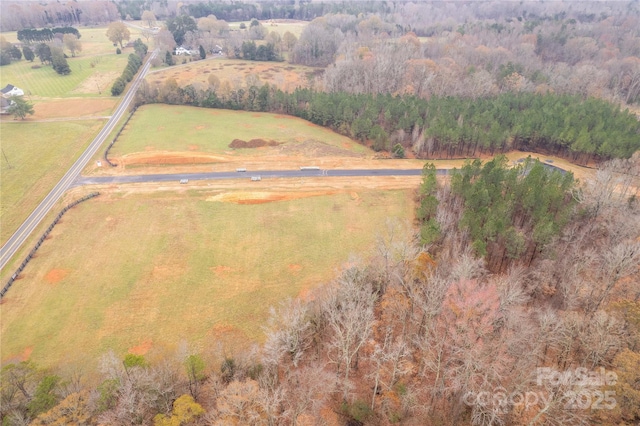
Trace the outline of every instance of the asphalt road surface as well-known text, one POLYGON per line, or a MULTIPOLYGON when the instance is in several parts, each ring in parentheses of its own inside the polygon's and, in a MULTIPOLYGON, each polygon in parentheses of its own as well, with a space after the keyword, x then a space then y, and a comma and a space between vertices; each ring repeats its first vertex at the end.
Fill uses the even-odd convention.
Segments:
MULTIPOLYGON (((315 177, 356 177, 379 176, 420 176, 423 169, 356 169, 352 170, 330 169, 323 169, 319 170, 297 170, 263 171, 229 172, 193 173, 171 174, 159 174, 139 175, 96 177, 79 177, 72 186, 78 186, 96 184, 115 184, 180 181, 184 179, 191 180, 249 179, 258 176, 262 179, 271 178, 292 178, 315 177)), ((438 169, 436 174, 443 175, 447 173, 447 169, 438 169)))
POLYGON ((2 269, 42 220, 57 201, 69 188, 73 187, 76 180, 82 170, 87 164, 126 111, 137 89, 150 67, 151 60, 158 54, 156 49, 150 56, 137 76, 133 81, 114 113, 104 127, 83 153, 76 161, 62 178, 25 221, 0 249, 0 269, 2 269))

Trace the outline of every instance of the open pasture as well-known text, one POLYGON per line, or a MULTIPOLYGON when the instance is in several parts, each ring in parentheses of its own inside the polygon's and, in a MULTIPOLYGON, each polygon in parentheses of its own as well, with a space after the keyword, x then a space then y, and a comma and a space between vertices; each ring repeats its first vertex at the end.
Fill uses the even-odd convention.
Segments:
POLYGON ((69 122, 27 123, 0 123, 0 131, 2 138, 3 156, 0 160, 0 172, 2 176, 0 183, 0 242, 4 243, 16 230, 80 155, 89 140, 94 137, 104 124, 104 120, 84 120, 69 122))
POLYGON ((42 366, 95 365, 99 356, 111 348, 121 355, 141 345, 170 349, 185 341, 201 349, 214 347, 219 340, 231 338, 237 344, 261 340, 269 308, 289 297, 304 296, 312 288, 332 279, 353 253, 370 254, 378 233, 382 233, 388 217, 411 221, 413 211, 411 190, 381 191, 270 192, 259 187, 249 192, 181 189, 184 192, 106 193, 69 211, 0 305, 1 357, 3 362, 28 356, 42 366))
POLYGON ((283 62, 270 62, 252 61, 237 59, 228 59, 217 57, 169 68, 165 68, 149 73, 146 79, 150 84, 162 85, 169 77, 175 79, 179 86, 183 87, 189 84, 205 89, 209 87, 209 76, 214 75, 219 79, 221 84, 227 82, 233 87, 246 87, 248 78, 253 84, 261 85, 265 83, 276 86, 284 91, 292 91, 299 87, 308 87, 311 81, 323 73, 323 69, 291 64, 283 62))
POLYGON ((282 149, 284 145, 273 147, 232 149, 229 146, 235 138, 245 141, 258 138, 269 141, 273 140, 281 144, 294 145, 310 141, 316 141, 337 152, 349 155, 359 155, 370 153, 367 148, 344 136, 301 119, 273 114, 199 108, 194 107, 153 104, 139 108, 122 133, 111 151, 112 155, 117 161, 119 157, 136 153, 141 153, 146 156, 163 155, 167 152, 187 152, 196 157, 197 153, 225 155, 259 155, 282 149))
MULTIPOLYGON (((272 20, 264 20, 259 22, 270 32, 274 31, 282 37, 287 31, 299 38, 308 22, 306 21, 279 19, 272 20)), ((247 29, 250 27, 250 21, 243 22, 230 22, 228 27, 232 30, 240 30, 240 24, 244 23, 247 29)))
POLYGON ((0 76, 0 85, 12 84, 24 90, 27 97, 34 96, 42 98, 73 97, 86 96, 95 97, 99 96, 106 97, 111 97, 110 88, 112 83, 119 76, 126 65, 128 54, 117 55, 113 53, 104 55, 90 56, 80 56, 67 59, 72 72, 67 75, 58 75, 50 65, 40 64, 37 58, 32 62, 22 60, 3 67, 0 76), (34 65, 40 67, 34 69, 34 65))

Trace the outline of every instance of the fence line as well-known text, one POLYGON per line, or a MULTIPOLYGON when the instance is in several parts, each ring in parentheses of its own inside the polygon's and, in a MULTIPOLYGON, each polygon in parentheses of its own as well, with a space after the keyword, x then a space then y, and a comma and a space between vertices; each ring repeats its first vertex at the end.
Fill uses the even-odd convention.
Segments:
POLYGON ((125 122, 123 124, 118 132, 105 150, 103 157, 106 162, 111 166, 113 167, 117 166, 117 164, 110 161, 108 157, 109 152, 112 147, 115 143, 133 115, 136 111, 138 107, 134 107, 131 111, 125 122))
POLYGON ((46 238, 65 213, 70 209, 80 203, 99 195, 99 192, 93 192, 77 200, 63 208, 42 235, 29 253, 17 269, 11 276, 3 288, 0 292, 0 299, 4 296, 26 266, 33 257, 46 238))

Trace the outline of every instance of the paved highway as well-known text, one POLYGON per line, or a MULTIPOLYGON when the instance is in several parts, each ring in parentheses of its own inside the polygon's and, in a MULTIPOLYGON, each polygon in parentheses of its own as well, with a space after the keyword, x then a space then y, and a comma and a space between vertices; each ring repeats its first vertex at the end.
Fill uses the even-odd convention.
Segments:
POLYGON ((4 267, 9 260, 21 246, 65 191, 71 188, 82 170, 87 164, 126 111, 137 89, 150 67, 151 60, 159 53, 156 49, 150 56, 128 90, 108 122, 83 153, 51 191, 18 229, 0 249, 0 270, 4 267))
MULTIPOLYGON (((258 176, 262 179, 269 178, 292 178, 315 177, 355 177, 378 176, 420 176, 423 169, 356 169, 352 170, 340 169, 322 169, 320 170, 290 170, 268 171, 224 172, 196 173, 136 175, 99 177, 80 177, 75 181, 74 186, 97 184, 116 184, 158 182, 178 182, 183 179, 194 180, 248 179, 258 176)), ((436 174, 443 175, 447 173, 447 169, 438 169, 436 174)))

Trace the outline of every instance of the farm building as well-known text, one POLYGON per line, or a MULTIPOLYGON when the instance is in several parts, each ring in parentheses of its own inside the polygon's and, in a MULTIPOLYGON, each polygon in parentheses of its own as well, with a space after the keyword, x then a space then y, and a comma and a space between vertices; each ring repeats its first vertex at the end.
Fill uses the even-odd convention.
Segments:
POLYGON ((2 94, 2 96, 6 98, 14 96, 23 96, 25 92, 21 89, 17 87, 10 84, 7 84, 7 86, 0 90, 2 94))

